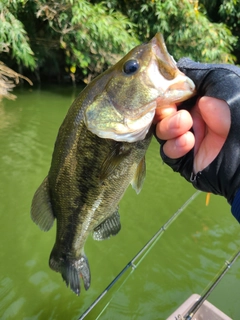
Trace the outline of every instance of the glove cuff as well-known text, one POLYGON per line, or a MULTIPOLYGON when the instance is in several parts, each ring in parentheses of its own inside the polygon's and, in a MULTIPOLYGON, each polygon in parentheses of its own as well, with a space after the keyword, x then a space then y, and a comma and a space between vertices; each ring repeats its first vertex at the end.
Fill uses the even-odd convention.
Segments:
POLYGON ((240 224, 240 190, 239 188, 235 196, 231 206, 231 211, 233 215, 237 220, 240 224))

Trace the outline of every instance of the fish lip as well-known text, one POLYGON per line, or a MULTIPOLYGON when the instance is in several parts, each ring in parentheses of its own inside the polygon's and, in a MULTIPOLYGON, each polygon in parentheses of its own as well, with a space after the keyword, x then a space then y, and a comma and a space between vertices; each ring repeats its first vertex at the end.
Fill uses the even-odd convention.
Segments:
POLYGON ((161 33, 157 33, 150 41, 152 45, 152 49, 158 63, 158 69, 160 73, 165 79, 169 80, 173 80, 176 76, 176 74, 180 72, 178 68, 177 69, 177 64, 172 55, 170 55, 168 51, 162 34, 161 33))
POLYGON ((165 92, 164 96, 160 96, 156 99, 157 107, 158 108, 164 107, 164 105, 168 105, 169 104, 169 100, 171 100, 171 104, 179 103, 185 101, 194 96, 197 94, 194 82, 188 77, 181 72, 179 71, 178 75, 176 76, 175 80, 177 80, 175 84, 173 81, 173 84, 169 86, 167 91, 165 92), (171 98, 171 95, 174 95, 174 99, 171 98), (175 86, 176 87, 176 91, 174 91, 175 86))
POLYGON ((169 100, 171 100, 171 103, 178 103, 184 101, 188 99, 196 94, 195 85, 193 81, 182 72, 178 69, 177 64, 173 57, 169 53, 166 46, 164 39, 161 33, 157 33, 151 40, 152 45, 152 49, 156 59, 159 73, 161 74, 167 84, 164 90, 163 82, 162 84, 159 80, 159 89, 163 89, 163 93, 156 98, 157 108, 164 107, 164 104, 169 104, 169 100))

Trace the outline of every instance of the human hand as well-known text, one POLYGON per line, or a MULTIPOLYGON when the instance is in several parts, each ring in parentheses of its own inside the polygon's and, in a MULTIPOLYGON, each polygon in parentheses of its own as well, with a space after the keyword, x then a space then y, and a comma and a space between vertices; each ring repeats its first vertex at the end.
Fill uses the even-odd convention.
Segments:
POLYGON ((240 69, 234 66, 196 63, 188 59, 184 58, 179 61, 178 68, 194 81, 198 94, 196 98, 182 103, 179 107, 172 105, 162 109, 157 109, 155 120, 157 122, 156 129, 156 136, 160 139, 161 149, 161 154, 163 161, 183 176, 198 189, 225 196, 232 207, 232 212, 239 222, 240 220, 240 193, 238 191, 240 187, 240 88, 240 69), (237 201, 238 207, 237 214, 233 209, 237 201), (235 196, 239 193, 239 204, 238 197, 235 196))
POLYGON ((179 158, 185 155, 194 147, 193 173, 195 174, 208 166, 216 157, 219 153, 227 137, 230 127, 230 111, 226 102, 215 98, 205 96, 200 98, 199 98, 195 105, 190 111, 184 110, 177 111, 177 106, 172 105, 165 108, 164 112, 161 108, 157 109, 155 117, 155 122, 157 122, 156 131, 156 136, 162 140, 166 140, 166 142, 163 146, 163 151, 166 156, 173 159, 179 158), (168 115, 165 118, 166 110, 168 115), (193 132, 189 130, 192 128, 193 132))

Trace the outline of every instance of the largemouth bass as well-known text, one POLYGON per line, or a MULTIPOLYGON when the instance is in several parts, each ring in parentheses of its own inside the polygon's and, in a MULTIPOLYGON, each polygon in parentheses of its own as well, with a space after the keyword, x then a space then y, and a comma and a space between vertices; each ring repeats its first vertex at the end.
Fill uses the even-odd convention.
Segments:
POLYGON ((61 273, 62 277, 68 286, 78 295, 80 294, 80 276, 83 281, 85 289, 89 288, 91 279, 88 261, 84 253, 84 243, 91 232, 94 239, 101 240, 117 234, 121 228, 118 210, 118 204, 130 183, 139 194, 145 177, 145 154, 151 140, 153 128, 152 123, 156 108, 171 103, 183 101, 193 95, 194 89, 194 83, 177 69, 175 62, 168 53, 161 34, 157 34, 150 42, 137 46, 115 65, 93 80, 80 94, 72 104, 60 128, 56 141, 49 173, 36 192, 33 198, 31 212, 32 219, 42 230, 47 231, 51 228, 56 217, 57 223, 56 241, 50 256, 49 264, 52 269, 61 273))

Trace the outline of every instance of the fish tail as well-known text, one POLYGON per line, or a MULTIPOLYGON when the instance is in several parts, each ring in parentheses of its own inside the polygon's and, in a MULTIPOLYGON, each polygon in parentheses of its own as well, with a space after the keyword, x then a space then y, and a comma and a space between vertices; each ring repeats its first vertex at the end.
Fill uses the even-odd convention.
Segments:
POLYGON ((85 290, 89 289, 91 281, 91 275, 88 260, 83 252, 79 258, 80 259, 70 259, 65 256, 61 256, 55 254, 54 248, 50 256, 49 263, 50 268, 57 272, 61 273, 62 277, 66 284, 75 294, 80 295, 81 289, 80 278, 82 278, 84 285, 85 290))

